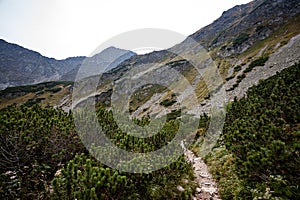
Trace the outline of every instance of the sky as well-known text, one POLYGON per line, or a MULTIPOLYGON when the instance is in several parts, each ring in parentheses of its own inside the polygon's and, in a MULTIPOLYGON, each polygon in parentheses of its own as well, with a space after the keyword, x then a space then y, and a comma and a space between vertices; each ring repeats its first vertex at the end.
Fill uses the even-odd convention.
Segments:
MULTIPOLYGON (((195 32, 201 28, 211 23, 222 15, 223 11, 227 10, 236 5, 245 4, 252 0, 147 0, 149 1, 141 0, 0 0, 0 38, 38 52, 45 56, 61 59, 74 56, 89 56, 100 45, 114 36, 137 29, 148 28, 154 28, 171 30, 187 36, 195 32)), ((175 41, 176 44, 181 41, 175 41)))

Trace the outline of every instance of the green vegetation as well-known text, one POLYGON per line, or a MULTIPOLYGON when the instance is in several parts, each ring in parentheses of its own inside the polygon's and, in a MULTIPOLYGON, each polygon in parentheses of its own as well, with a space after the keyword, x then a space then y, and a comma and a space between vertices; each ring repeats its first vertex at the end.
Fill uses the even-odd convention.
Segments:
POLYGON ((49 92, 56 93, 60 91, 61 91, 62 88, 59 87, 57 88, 46 89, 45 91, 49 92))
POLYGON ((70 82, 64 81, 66 82, 49 82, 41 83, 34 85, 19 86, 6 88, 5 90, 0 91, 0 96, 4 96, 11 93, 15 94, 16 93, 20 93, 22 94, 32 92, 39 92, 44 91, 42 90, 49 91, 55 93, 59 91, 58 89, 54 88, 55 87, 59 85, 63 85, 65 86, 74 84, 72 83, 74 82, 70 82))
MULTIPOLYGON (((173 199, 190 199, 196 186, 194 182, 192 164, 186 162, 182 155, 170 165, 162 169, 146 174, 121 172, 102 164, 90 155, 81 143, 74 126, 72 115, 53 108, 43 108, 35 104, 46 100, 42 95, 46 93, 52 93, 61 88, 46 86, 40 91, 35 91, 39 98, 30 98, 23 106, 10 106, 0 111, 0 199, 173 199), (176 189, 179 184, 185 189, 182 193, 176 189)), ((300 122, 300 64, 297 64, 251 88, 247 93, 247 97, 229 104, 227 116, 223 134, 216 148, 205 159, 221 188, 220 192, 223 199, 300 199, 299 183, 300 165, 300 122)), ((150 138, 138 138, 125 133, 118 126, 111 111, 98 106, 97 113, 98 120, 107 136, 116 146, 127 151, 138 153, 152 152, 171 142, 179 128, 180 123, 177 119, 184 110, 173 110, 167 116, 167 121, 159 132, 150 138)), ((153 93, 167 89, 150 85, 143 88, 134 95, 131 103, 136 106, 150 98, 153 93)), ((193 145, 194 150, 200 148, 209 122, 209 116, 202 116, 196 136, 199 142, 193 145)), ((249 65, 253 68, 266 62, 266 56, 255 60, 249 65)), ((142 127, 150 123, 148 117, 140 120, 133 119, 134 123, 142 127)), ((175 93, 169 95, 173 98, 164 100, 160 105, 171 106, 174 102, 175 93)), ((237 78, 237 84, 245 78, 246 71, 237 78)), ((130 132, 133 127, 127 126, 126 131, 130 132)))
POLYGON ((267 56, 263 56, 261 57, 260 57, 250 63, 248 67, 244 70, 244 73, 249 73, 247 72, 253 71, 251 70, 257 66, 264 66, 265 62, 270 58, 267 56))
MULTIPOLYGON (((77 155, 73 160, 68 163, 64 169, 62 169, 61 174, 53 179, 52 184, 54 191, 52 195, 54 199, 58 199, 62 198, 67 199, 134 199, 189 199, 195 188, 194 182, 182 183, 183 179, 193 180, 193 172, 192 165, 186 162, 182 155, 170 165, 162 169, 146 174, 139 173, 135 174, 120 172, 98 162, 89 156, 81 155, 77 155), (182 185, 186 189, 182 193, 176 189, 178 184, 182 185)), ((127 151, 137 153, 142 153, 154 151, 161 148, 171 142, 178 130, 179 126, 179 121, 169 119, 158 133, 151 137, 145 138, 141 138, 135 137, 129 134, 133 128, 128 125, 125 127, 126 133, 122 131, 114 120, 117 116, 113 116, 112 111, 108 111, 103 108, 99 108, 97 112, 98 120, 107 138, 118 147, 127 151)), ((141 120, 133 119, 135 123, 143 127, 149 123, 149 119, 145 118, 141 120)), ((136 165, 133 160, 128 163, 129 168, 133 167, 136 169, 141 165, 136 165)), ((99 160, 103 156, 107 157, 108 154, 101 154, 99 160)), ((97 147, 92 147, 93 151, 97 152, 97 147)), ((84 131, 82 137, 86 134, 84 131)))
POLYGON ((250 35, 246 33, 242 33, 238 35, 233 42, 233 46, 235 47, 240 45, 244 43, 244 42, 248 40, 250 35))
POLYGON ((167 107, 171 106, 178 101, 175 100, 173 99, 167 99, 163 100, 160 104, 160 105, 167 107))
POLYGON ((266 27, 262 25, 260 25, 256 27, 255 32, 259 33, 260 32, 266 27))
POLYGON ((238 65, 234 67, 234 72, 238 72, 242 69, 241 65, 238 65))
POLYGON ((242 75, 237 76, 237 83, 240 83, 246 76, 244 72, 242 75))
POLYGON ((181 116, 181 110, 180 109, 178 110, 172 110, 170 114, 169 112, 167 115, 167 121, 174 120, 181 116))
POLYGON ((129 110, 130 112, 134 112, 136 110, 142 105, 148 101, 155 93, 160 93, 167 89, 163 86, 159 85, 154 84, 156 85, 146 85, 141 88, 140 88, 134 92, 130 99, 130 103, 129 110))
POLYGON ((219 142, 219 147, 214 150, 206 159, 214 175, 218 180, 221 190, 222 199, 300 199, 299 183, 300 165, 300 129, 299 125, 300 121, 300 63, 291 67, 251 88, 247 94, 247 98, 243 98, 230 104, 224 128, 222 138, 219 142))
MULTIPOLYGON (((195 190, 196 184, 189 180, 194 180, 192 165, 185 160, 183 155, 175 159, 171 158, 174 162, 162 169, 146 174, 135 174, 120 172, 102 164, 90 155, 82 144, 78 134, 75 130, 72 115, 53 108, 42 108, 36 104, 29 107, 23 105, 19 107, 13 106, 0 110, 0 185, 0 199, 117 199, 189 199, 195 190), (178 184, 184 188, 183 192, 177 189, 178 184)), ((179 123, 176 119, 182 111, 175 111, 167 116, 168 120, 157 134, 149 138, 137 138, 121 131, 115 121, 112 112, 100 107, 97 112, 98 119, 107 137, 118 147, 131 152, 149 152, 160 148, 170 142, 178 131, 179 123)), ((149 124, 149 119, 145 118, 139 120, 133 119, 136 124, 143 126, 149 124)))
POLYGON ((226 78, 225 80, 228 81, 232 79, 236 76, 237 72, 238 72, 243 68, 239 65, 234 67, 234 71, 232 75, 231 76, 226 78))
MULTIPOLYGON (((289 42, 291 38, 299 34, 300 18, 300 14, 297 14, 281 27, 276 30, 268 37, 255 43, 249 48, 246 51, 239 55, 237 55, 239 59, 243 59, 250 56, 253 57, 257 55, 258 55, 262 48, 266 47, 267 45, 267 49, 264 51, 264 55, 265 54, 271 55, 276 50, 289 42), (280 46, 276 45, 280 44, 280 46)), ((268 24, 262 24, 264 25, 259 25, 257 29, 259 31, 261 31, 262 26, 267 27, 268 27, 268 24)))
POLYGON ((49 82, 41 83, 34 85, 20 86, 7 88, 4 90, 0 91, 0 109, 5 107, 11 105, 15 104, 19 106, 24 103, 28 106, 31 106, 37 103, 44 107, 49 106, 53 106, 58 104, 62 98, 70 93, 70 87, 74 83, 65 81, 66 82, 49 82))
POLYGON ((228 81, 234 78, 236 76, 234 75, 231 76, 226 78, 225 80, 228 81))
MULTIPOLYGON (((231 91, 235 89, 246 76, 246 73, 248 73, 253 70, 256 66, 263 66, 265 63, 269 58, 268 56, 264 56, 260 57, 250 63, 248 67, 243 71, 243 74, 238 76, 237 79, 236 83, 229 89, 226 91, 231 91)), ((236 76, 234 75, 231 76, 227 78, 226 77, 226 81, 228 81, 234 78, 236 76)), ((239 67, 234 69, 235 70, 240 70, 241 68, 240 66, 236 66, 239 67)))
POLYGON ((32 98, 30 99, 26 102, 24 104, 25 106, 30 107, 36 104, 37 104, 41 103, 44 99, 45 101, 45 98, 32 98))
POLYGON ((74 159, 70 161, 64 169, 62 169, 60 175, 53 179, 52 184, 54 191, 52 195, 53 199, 133 199, 189 199, 195 187, 195 184, 182 182, 183 178, 188 180, 193 177, 191 165, 186 162, 182 156, 177 162, 176 162, 167 167, 148 174, 137 174, 123 173, 105 166, 91 158, 84 155, 77 155, 74 159), (185 191, 181 193, 176 188, 177 184, 181 184, 185 189, 185 191))
POLYGON ((85 152, 85 149, 81 143, 75 131, 71 115, 67 114, 62 111, 51 108, 42 108, 37 105, 31 107, 21 106, 20 107, 10 106, 4 109, 0 110, 0 189, 0 195, 1 199, 34 199, 45 198, 48 194, 48 187, 55 172, 57 170, 69 160, 73 158, 75 154, 85 152))

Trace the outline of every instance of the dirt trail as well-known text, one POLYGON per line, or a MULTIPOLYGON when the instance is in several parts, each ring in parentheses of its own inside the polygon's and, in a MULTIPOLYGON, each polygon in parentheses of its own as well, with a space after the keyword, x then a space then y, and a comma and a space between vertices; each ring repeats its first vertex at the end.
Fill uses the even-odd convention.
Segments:
POLYGON ((198 183, 198 187, 196 189, 196 196, 192 199, 195 200, 221 200, 220 195, 219 197, 217 185, 211 174, 210 174, 207 166, 202 159, 202 158, 198 157, 191 151, 187 149, 182 145, 184 149, 185 155, 187 160, 193 164, 194 172, 195 177, 197 178, 194 180, 198 183))

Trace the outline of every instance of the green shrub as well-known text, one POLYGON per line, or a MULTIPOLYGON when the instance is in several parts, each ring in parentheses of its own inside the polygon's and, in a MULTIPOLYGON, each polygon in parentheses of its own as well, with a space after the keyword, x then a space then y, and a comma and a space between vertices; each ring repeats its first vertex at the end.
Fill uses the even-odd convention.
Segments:
POLYGON ((152 173, 136 174, 120 172, 114 169, 109 168, 89 157, 83 154, 81 155, 76 155, 74 159, 69 162, 60 172, 58 176, 54 177, 52 184, 53 192, 50 196, 54 199, 76 199, 80 200, 85 199, 137 199, 185 199, 185 197, 189 198, 196 186, 193 182, 183 183, 182 180, 184 178, 188 180, 193 178, 193 172, 191 164, 186 162, 183 156, 171 165, 152 173), (179 192, 176 187, 180 183, 185 189, 184 193, 179 192))
POLYGON ((229 111, 227 113, 221 143, 225 145, 228 152, 227 155, 233 155, 233 167, 230 167, 231 172, 233 168, 240 182, 238 186, 229 187, 233 179, 222 168, 222 164, 217 164, 219 172, 219 181, 223 194, 222 199, 264 199, 277 197, 283 199, 300 199, 299 182, 299 176, 295 175, 300 173, 299 161, 300 145, 300 131, 299 127, 300 119, 300 63, 291 67, 251 88, 247 93, 247 96, 231 104, 229 111))
POLYGON ((239 65, 234 67, 234 72, 237 72, 241 70, 243 68, 239 65))
POLYGON ((237 83, 240 83, 246 76, 244 72, 242 75, 237 76, 237 83))
POLYGON ((85 152, 85 149, 74 130, 75 128, 72 120, 72 116, 67 114, 62 111, 51 108, 42 108, 38 105, 34 105, 30 108, 23 105, 19 107, 11 106, 4 109, 0 110, 0 175, 0 199, 43 199, 47 198, 48 194, 47 186, 51 180, 55 172, 60 166, 72 158, 76 153, 85 152))
POLYGON ((54 88, 46 89, 46 91, 54 93, 56 93, 60 91, 61 91, 62 88, 60 87, 56 87, 58 88, 54 88))
POLYGON ((166 99, 164 100, 159 104, 166 107, 167 107, 171 106, 178 101, 171 99, 166 99))
POLYGON ((237 36, 233 42, 233 46, 235 46, 235 47, 240 45, 244 43, 244 42, 248 40, 250 35, 246 33, 241 33, 241 34, 237 36))
POLYGON ((246 73, 247 73, 251 71, 253 71, 251 70, 257 66, 264 66, 265 62, 270 58, 267 56, 263 56, 261 57, 260 57, 257 59, 251 62, 248 67, 243 71, 246 73))
POLYGON ((234 78, 236 76, 234 75, 231 76, 226 78, 225 80, 228 81, 234 78))

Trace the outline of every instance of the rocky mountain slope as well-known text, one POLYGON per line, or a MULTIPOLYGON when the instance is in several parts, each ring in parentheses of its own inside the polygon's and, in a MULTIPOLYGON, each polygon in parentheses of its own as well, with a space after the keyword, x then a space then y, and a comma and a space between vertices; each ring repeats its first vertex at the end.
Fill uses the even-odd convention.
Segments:
MULTIPOLYGON (((172 91, 166 87, 162 87, 157 84, 144 82, 142 86, 136 87, 129 99, 129 111, 132 117, 141 118, 145 116, 159 117, 167 114, 168 119, 174 119, 180 115, 182 111, 188 110, 190 114, 197 116, 203 113, 211 114, 213 105, 219 109, 224 108, 224 103, 242 98, 251 86, 258 84, 260 80, 268 78, 300 61, 300 0, 257 0, 248 4, 237 6, 223 13, 221 17, 208 26, 201 29, 189 37, 183 42, 167 50, 153 52, 145 55, 136 55, 116 64, 111 58, 105 62, 110 70, 100 76, 92 76, 91 80, 100 79, 96 89, 90 93, 84 90, 89 87, 76 88, 71 82, 44 83, 32 86, 27 86, 8 88, 0 92, 0 108, 16 103, 30 105, 39 102, 43 107, 51 106, 60 107, 67 111, 73 106, 79 106, 87 101, 95 99, 102 106, 110 107, 114 89, 125 83, 127 77, 134 83, 134 78, 141 77, 151 72, 157 76, 150 77, 153 82, 165 84, 171 81, 180 83, 171 86, 172 91), (74 89, 78 89, 82 97, 75 102, 71 102, 74 89), (165 73, 170 69, 174 69, 185 77, 186 82, 171 73, 165 73), (226 93, 221 93, 222 100, 213 102, 211 97, 220 91, 226 93), (216 78, 218 83, 214 86, 211 77, 216 78), (193 102, 194 93, 197 99, 197 103, 193 102), (186 86, 187 81, 191 87, 186 86)), ((217 185, 202 159, 189 150, 185 149, 186 158, 193 164, 197 187, 195 195, 191 199, 202 199, 206 198, 215 199, 226 197, 226 190, 248 191, 250 188, 240 189, 237 179, 232 182, 219 182, 221 189, 219 193, 217 185)), ((208 162, 215 164, 217 170, 212 170, 215 179, 220 172, 225 174, 220 179, 231 178, 232 169, 241 169, 239 168, 226 168, 232 161, 232 157, 222 150, 221 160, 215 152, 216 159, 208 162)), ((83 57, 69 58, 75 66, 64 70, 60 75, 56 68, 47 68, 50 74, 58 73, 57 79, 73 80, 78 70, 77 61, 84 61, 83 57)), ((98 66, 99 62, 95 62, 91 59, 84 59, 92 68, 82 75, 83 83, 90 83, 87 77, 94 74, 93 66, 98 66)), ((249 114, 259 106, 268 106, 268 102, 248 106, 249 114)), ((288 104, 281 104, 275 112, 267 111, 266 114, 274 113, 282 116, 280 110, 288 104)), ((254 119, 262 118, 269 122, 269 118, 255 117, 245 114, 249 119, 250 128, 254 119)), ((230 114, 238 113, 246 107, 240 102, 240 108, 230 114)), ((178 185, 176 189, 181 192, 185 191, 184 186, 178 185)), ((37 53, 29 55, 34 56, 36 61, 42 56, 37 53)), ((244 124, 241 125, 227 132, 234 133, 244 124)), ((125 94, 130 94, 130 90, 123 86, 125 94)), ((100 53, 93 58, 103 60, 100 53)), ((59 62, 54 60, 43 65, 52 66, 50 62, 59 62)), ((258 192, 264 194, 264 190, 252 191, 252 193, 258 192)), ((287 159, 283 160, 282 166, 286 166, 287 159)), ((280 153, 274 154, 274 158, 280 157, 280 153)), ((271 183, 278 183, 278 180, 272 179, 271 183)), ((267 147, 272 141, 261 146, 267 147)), ((264 129, 254 127, 255 131, 264 129)), ((257 143, 255 138, 249 142, 257 143)), ((257 89, 258 97, 262 96, 257 89)), ((250 145, 239 145, 244 148, 250 145)), ((257 110, 265 112, 265 108, 257 110)), ((278 189, 287 183, 282 181, 282 185, 278 189)), ((277 116, 273 119, 283 119, 277 116)), ((267 152, 262 147, 262 153, 267 152)), ((243 119, 236 121, 243 123, 243 119)), ((286 132, 291 128, 284 128, 286 132)), ((296 141, 295 136, 290 138, 296 141)), ((258 166, 250 168, 255 170, 258 166)), ((276 95, 270 97, 276 99, 276 95)), ((271 131, 263 131, 268 134, 271 131)), ((250 148, 249 153, 254 152, 250 148)), ((68 58, 65 63, 69 63, 68 58)), ((199 152, 196 147, 195 152, 199 152)), ((273 156, 270 161, 274 161, 273 156)), ((189 183, 185 181, 181 184, 189 183)), ((242 142, 246 141, 242 138, 242 142)))
MULTIPOLYGON (((198 115, 204 112, 209 113, 212 106, 210 96, 213 89, 209 88, 211 83, 210 79, 216 69, 221 77, 222 90, 226 92, 223 101, 231 101, 236 97, 240 98, 244 95, 248 88, 257 83, 260 79, 265 79, 292 65, 300 60, 300 28, 300 2, 296 0, 256 0, 244 5, 239 5, 224 12, 220 18, 190 36, 186 40, 172 48, 143 55, 135 55, 121 63, 112 63, 114 69, 102 75, 96 92, 87 95, 82 99, 88 99, 96 95, 96 101, 108 106, 110 98, 117 80, 124 79, 124 75, 135 69, 142 69, 141 65, 148 65, 147 72, 156 73, 171 68, 177 70, 185 77, 192 87, 184 90, 174 96, 168 89, 154 84, 148 84, 139 88, 131 95, 129 109, 131 114, 135 117, 140 117, 148 115, 159 116, 179 109, 182 101, 189 98, 194 90, 199 103, 185 105, 192 114, 198 115), (206 58, 199 58, 199 52, 206 51, 206 58), (197 61, 199 66, 193 66, 197 61)), ((83 56, 59 61, 53 60, 45 63, 51 66, 51 62, 66 63, 74 62, 71 67, 61 67, 60 70, 66 69, 62 72, 57 72, 55 67, 40 68, 49 71, 58 79, 73 80, 78 69, 77 62, 84 60, 83 56)), ((70 93, 66 95, 58 105, 66 110, 70 108, 72 103, 70 93)), ((161 80, 169 81, 171 75, 161 76, 161 80)), ((29 72, 22 72, 27 76, 34 76, 29 72)), ((37 52, 34 57, 42 57, 37 52)), ((21 70, 16 68, 15 75, 21 70)), ((93 63, 92 57, 87 63, 93 63)), ((94 72, 90 71, 85 78, 94 72)), ((107 63, 112 61, 107 59, 107 63)))
POLYGON ((224 12, 221 17, 213 22, 213 23, 191 35, 191 37, 199 42, 207 48, 211 49, 217 46, 231 44, 221 50, 227 50, 227 54, 232 53, 238 54, 244 51, 251 46, 258 40, 262 40, 268 37, 275 30, 281 27, 292 18, 299 14, 300 2, 297 0, 257 0, 243 5, 238 5, 224 12), (235 41, 236 37, 244 33, 248 35, 244 40, 235 41))
MULTIPOLYGON (((182 73, 192 86, 200 103, 198 104, 186 105, 192 114, 198 115, 204 112, 209 113, 212 106, 209 96, 213 89, 209 87, 213 71, 216 69, 223 80, 222 90, 226 92, 224 101, 231 101, 236 97, 241 98, 250 86, 257 84, 259 80, 265 79, 292 65, 300 61, 300 28, 300 2, 296 0, 257 0, 247 4, 237 6, 223 13, 221 17, 213 22, 211 25, 206 26, 190 36, 183 42, 169 49, 155 52, 144 55, 137 55, 122 63, 116 69, 110 77, 111 82, 100 85, 99 94, 104 93, 111 92, 116 80, 128 73, 146 64, 153 73, 166 70, 170 67, 182 73), (199 58, 199 52, 203 51, 203 46, 210 58, 199 58), (199 66, 192 66, 198 62, 199 66), (213 70, 211 66, 217 66, 213 70)), ((171 112, 180 108, 180 100, 190 98, 193 91, 187 89, 178 94, 176 98, 172 97, 172 93, 167 89, 157 89, 157 85, 150 84, 145 87, 141 87, 131 96, 129 110, 134 117, 140 117, 149 115, 158 116, 171 112), (172 104, 164 105, 166 101, 173 102, 172 104)), ((165 79, 171 79, 168 75, 165 79)))
POLYGON ((27 49, 15 44, 12 44, 0 39, 0 90, 10 86, 15 86, 32 84, 49 81, 65 80, 70 81, 74 81, 77 72, 80 67, 82 62, 87 62, 92 63, 99 68, 106 69, 111 69, 115 67, 120 63, 136 54, 132 52, 112 47, 108 48, 101 52, 91 57, 86 57, 82 56, 69 58, 62 60, 56 60, 56 59, 43 56, 37 52, 27 49), (107 66, 107 63, 111 63, 114 59, 118 58, 111 66, 107 66))

